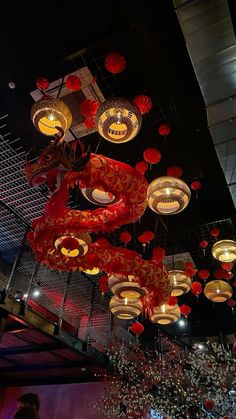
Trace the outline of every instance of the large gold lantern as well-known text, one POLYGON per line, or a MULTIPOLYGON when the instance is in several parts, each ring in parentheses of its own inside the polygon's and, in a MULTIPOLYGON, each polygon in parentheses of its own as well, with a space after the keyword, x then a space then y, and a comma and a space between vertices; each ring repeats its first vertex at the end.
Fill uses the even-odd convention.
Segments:
POLYGON ((154 307, 152 315, 151 314, 150 319, 153 323, 157 323, 163 325, 167 325, 175 322, 180 318, 181 314, 180 309, 178 305, 171 306, 167 304, 164 304, 158 307, 154 307))
POLYGON ((72 121, 72 115, 70 110, 64 102, 59 99, 49 96, 44 96, 32 106, 31 113, 31 118, 34 125, 38 131, 47 136, 54 136, 59 133, 63 139, 66 131, 70 128, 72 121))
POLYGON ((180 270, 172 270, 168 272, 172 280, 173 287, 172 289, 171 296, 173 296, 177 297, 181 295, 185 294, 190 290, 191 286, 191 279, 184 271, 180 270))
POLYGON ((95 205, 104 206, 106 206, 117 203, 120 199, 108 192, 103 191, 99 189, 93 188, 82 188, 81 191, 85 198, 89 201, 95 205))
POLYGON ((111 298, 110 303, 110 309, 113 315, 118 318, 121 319, 125 320, 129 320, 140 315, 142 311, 142 303, 140 299, 122 299, 118 298, 116 295, 111 298))
POLYGON ((233 293, 233 291, 231 287, 227 282, 220 280, 213 280, 209 282, 208 282, 206 286, 205 285, 204 293, 206 297, 210 300, 214 302, 224 302, 231 298, 233 293))
POLYGON ((185 209, 189 202, 191 196, 191 192, 187 184, 181 180, 181 179, 169 176, 163 176, 152 181, 148 188, 147 193, 148 206, 155 212, 162 215, 170 215, 178 213, 185 209))
POLYGON ((109 99, 101 104, 97 112, 96 117, 97 128, 100 135, 104 138, 109 141, 117 144, 127 142, 133 139, 138 133, 141 127, 142 121, 142 117, 140 112, 138 108, 131 102, 125 99, 121 98, 112 98, 114 99, 109 99))
POLYGON ((220 240, 215 243, 212 248, 212 253, 213 257, 221 262, 233 262, 236 258, 236 242, 232 240, 220 240))
POLYGON ((124 276, 120 274, 113 274, 115 275, 110 275, 108 279, 108 285, 110 290, 119 298, 135 299, 145 295, 146 293, 145 289, 141 287, 140 287, 138 279, 136 278, 132 275, 124 276))
POLYGON ((89 234, 88 233, 84 233, 76 236, 67 235, 57 238, 54 244, 56 249, 60 251, 64 256, 69 257, 74 257, 81 256, 85 255, 88 251, 88 247, 91 242, 91 238, 89 234))

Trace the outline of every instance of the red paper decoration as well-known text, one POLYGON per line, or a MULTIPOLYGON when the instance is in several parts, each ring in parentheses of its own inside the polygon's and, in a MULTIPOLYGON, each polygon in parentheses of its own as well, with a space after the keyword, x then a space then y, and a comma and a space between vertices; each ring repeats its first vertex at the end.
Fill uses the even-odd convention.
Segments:
POLYGON ((169 135, 171 131, 171 127, 167 124, 161 124, 158 129, 158 131, 160 135, 165 137, 169 135))
POLYGON ((234 299, 230 299, 227 301, 227 305, 232 308, 235 306, 236 302, 234 299))
POLYGON ((176 297, 172 296, 168 299, 167 303, 168 305, 173 306, 177 304, 178 303, 178 299, 176 297))
POLYGON ((182 176, 183 172, 182 168, 178 166, 172 166, 167 169, 167 176, 180 177, 182 176))
POLYGON ((195 191, 197 191, 202 188, 200 187, 202 186, 200 181, 196 180, 197 181, 193 181, 191 184, 191 189, 195 191))
POLYGON ((92 117, 87 117, 84 121, 84 125, 87 127, 85 128, 91 129, 95 127, 95 119, 92 115, 92 117))
POLYGON ((81 89, 81 81, 78 76, 74 75, 71 75, 67 77, 65 81, 65 84, 68 89, 73 91, 77 91, 81 89))
POLYGON ((161 247, 157 247, 153 249, 153 259, 157 262, 162 262, 165 257, 165 249, 161 247))
POLYGON ((152 107, 152 102, 151 98, 145 95, 138 95, 140 96, 136 96, 133 100, 134 104, 137 106, 141 113, 141 114, 145 114, 149 113, 152 107))
POLYGON ((107 55, 105 59, 105 67, 107 70, 108 71, 113 74, 117 74, 121 72, 125 69, 126 65, 126 61, 124 56, 121 54, 117 52, 112 52, 107 55))
POLYGON ((145 174, 148 168, 148 164, 146 162, 142 161, 141 161, 137 163, 135 167, 136 170, 143 175, 145 174))
POLYGON ((132 239, 132 235, 127 231, 125 231, 121 233, 120 236, 120 241, 126 244, 128 244, 132 239))
POLYGON ((202 249, 204 249, 208 246, 208 242, 206 240, 202 240, 202 242, 201 240, 199 244, 202 249))
POLYGON ((108 279, 107 275, 103 275, 105 276, 101 276, 98 280, 100 290, 102 293, 106 293, 108 290, 109 289, 108 284, 108 279))
POLYGON ((198 274, 199 278, 204 279, 202 280, 206 280, 210 277, 210 273, 209 270, 203 269, 202 269, 198 271, 198 274))
POLYGON ((184 304, 180 306, 180 310, 182 315, 183 315, 187 318, 188 316, 191 312, 191 307, 187 306, 189 305, 184 304))
POLYGON ((161 158, 161 153, 155 148, 148 148, 144 151, 143 156, 145 161, 150 164, 155 164, 160 162, 161 158))
POLYGON ((153 240, 155 236, 153 232, 151 231, 147 231, 143 233, 138 237, 139 242, 143 244, 146 244, 153 240))
POLYGON ((47 78, 43 77, 38 77, 36 81, 36 85, 38 89, 43 91, 48 89, 49 85, 49 82, 47 78))
POLYGON ((231 271, 232 267, 233 267, 233 263, 231 262, 222 262, 221 265, 222 269, 224 269, 226 271, 231 271))
POLYGON ((214 229, 211 229, 210 233, 212 237, 217 238, 219 236, 220 232, 220 230, 216 228, 212 228, 214 229))
POLYGON ((95 116, 98 108, 99 107, 99 103, 97 101, 88 99, 84 99, 80 104, 80 112, 83 116, 87 118, 95 116))
POLYGON ((196 281, 195 280, 192 284, 191 289, 192 293, 197 296, 199 296, 202 292, 202 284, 200 282, 196 281))
POLYGON ((204 404, 204 408, 207 410, 212 410, 214 406, 214 402, 211 400, 205 400, 204 404))
POLYGON ((141 323, 137 322, 135 324, 134 322, 130 328, 131 331, 137 336, 138 336, 144 331, 144 327, 141 323))

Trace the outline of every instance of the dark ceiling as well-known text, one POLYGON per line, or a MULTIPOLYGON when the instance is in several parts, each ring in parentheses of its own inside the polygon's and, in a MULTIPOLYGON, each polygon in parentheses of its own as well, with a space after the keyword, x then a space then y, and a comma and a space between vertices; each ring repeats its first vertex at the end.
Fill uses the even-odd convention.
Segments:
MULTIPOLYGON (((63 9, 52 2, 44 6, 42 1, 27 5, 27 14, 18 19, 16 10, 15 16, 11 16, 11 30, 4 31, 4 41, 1 52, 0 103, 0 114, 9 114, 9 125, 13 134, 21 137, 21 145, 26 151, 33 145, 39 150, 45 143, 45 139, 36 132, 30 120, 30 109, 32 102, 29 92, 33 90, 36 77, 43 75, 53 80, 82 65, 88 65, 105 97, 116 96, 123 96, 130 99, 139 94, 147 94, 152 98, 154 106, 150 114, 144 117, 143 127, 137 137, 129 143, 117 146, 100 139, 98 134, 93 134, 87 137, 93 151, 128 163, 134 166, 142 157, 142 153, 147 146, 156 146, 162 153, 161 163, 152 167, 147 174, 148 182, 165 173, 169 165, 180 165, 183 169, 183 178, 189 184, 194 180, 200 180, 203 185, 197 196, 193 192, 190 204, 184 212, 174 216, 159 218, 148 208, 140 223, 127 227, 134 235, 133 248, 141 252, 142 248, 137 241, 137 235, 148 228, 156 232, 155 245, 166 246, 167 254, 189 252, 198 268, 216 269, 217 265, 208 252, 205 258, 199 248, 199 241, 203 239, 208 240, 210 244, 214 242, 210 235, 210 228, 217 227, 221 230, 220 238, 235 238, 235 212, 231 197, 207 127, 205 107, 172 2, 168 0, 150 1, 103 4, 103 11, 99 3, 87 4, 83 3, 83 10, 70 4, 67 8, 63 9), (121 51, 127 59, 127 68, 125 72, 114 77, 104 69, 104 58, 109 51, 121 51), (163 121, 171 125, 172 131, 166 142, 158 135, 157 128, 163 121), (9 89, 8 84, 11 80, 17 84, 14 90, 9 89)), ((216 308, 201 295, 198 303, 191 294, 185 301, 193 306, 192 319, 188 329, 189 335, 204 335, 222 332, 229 333, 235 332, 235 321, 229 308, 225 305, 216 308)), ((154 336, 157 330, 153 327, 147 327, 146 338, 154 336)), ((110 238, 119 244, 117 232, 110 238)), ((176 328, 174 334, 183 333, 176 328)), ((150 254, 147 250, 145 257, 150 254)))

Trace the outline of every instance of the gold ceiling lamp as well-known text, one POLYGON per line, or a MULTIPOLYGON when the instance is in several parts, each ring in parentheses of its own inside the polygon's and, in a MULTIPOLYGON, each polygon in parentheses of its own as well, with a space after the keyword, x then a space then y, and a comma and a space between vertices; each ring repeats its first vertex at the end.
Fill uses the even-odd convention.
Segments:
POLYGON ((120 199, 108 192, 103 191, 99 189, 93 188, 82 188, 81 191, 85 198, 89 201, 95 205, 104 206, 106 206, 114 204, 120 201, 120 199))
POLYGON ((181 180, 181 179, 169 176, 164 176, 158 178, 151 182, 148 188, 147 193, 148 206, 155 212, 161 215, 169 215, 176 214, 180 212, 185 209, 189 202, 191 196, 191 192, 187 184, 181 180))
POLYGON ((208 282, 206 286, 205 285, 204 293, 206 297, 210 300, 214 302, 224 302, 231 298, 233 293, 233 291, 230 285, 226 282, 222 280, 213 280, 209 282, 208 282))
POLYGON ((236 258, 236 242, 232 240, 220 240, 215 243, 212 248, 212 253, 213 257, 221 262, 233 262, 236 258))
POLYGON ((40 100, 34 103, 31 110, 31 118, 34 125, 39 132, 46 136, 54 136, 58 134, 63 138, 66 132, 70 128, 72 121, 72 115, 70 110, 66 104, 62 101, 60 99, 49 96, 43 96, 40 100))
POLYGON ((130 299, 126 298, 124 299, 120 299, 115 295, 111 298, 110 303, 110 309, 113 315, 118 318, 121 319, 125 320, 129 320, 139 316, 141 314, 142 310, 142 303, 140 299, 130 299))
POLYGON ((84 233, 76 236, 67 235, 61 236, 57 238, 54 244, 56 249, 60 251, 64 256, 69 257, 74 257, 81 256, 85 255, 88 251, 88 247, 91 242, 91 238, 89 234, 88 233, 84 233))
POLYGON ((129 300, 140 298, 140 297, 145 295, 146 294, 146 290, 144 288, 140 287, 138 279, 134 277, 136 276, 130 275, 125 276, 118 274, 113 274, 115 275, 110 275, 108 279, 108 285, 110 290, 119 298, 126 298, 129 300))
POLYGON ((181 295, 185 294, 190 291, 191 285, 191 279, 184 271, 180 270, 172 270, 168 272, 172 280, 173 286, 171 294, 171 296, 173 296, 177 297, 181 295))
POLYGON ((127 142, 133 139, 138 133, 141 127, 142 121, 142 117, 140 112, 138 108, 131 102, 125 99, 121 98, 115 98, 107 100, 101 104, 97 112, 96 117, 97 128, 100 135, 104 138, 109 141, 117 144, 127 142))
POLYGON ((181 314, 180 309, 178 305, 171 306, 167 304, 164 304, 158 307, 154 307, 153 312, 150 317, 150 319, 153 323, 157 323, 163 325, 167 325, 175 322, 180 318, 181 314))

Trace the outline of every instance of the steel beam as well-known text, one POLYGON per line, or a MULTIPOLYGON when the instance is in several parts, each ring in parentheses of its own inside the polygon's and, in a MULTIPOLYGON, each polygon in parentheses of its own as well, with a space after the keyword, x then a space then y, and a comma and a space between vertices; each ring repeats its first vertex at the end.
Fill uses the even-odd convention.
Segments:
POLYGON ((56 369, 56 370, 69 368, 73 369, 74 368, 81 368, 83 369, 87 367, 87 366, 96 365, 96 361, 89 359, 84 359, 86 360, 81 360, 73 362, 61 362, 46 364, 33 364, 27 365, 11 366, 0 368, 0 375, 4 373, 10 373, 27 372, 36 371, 51 370, 56 369))
POLYGON ((51 342, 53 343, 41 344, 35 344, 27 346, 19 347, 15 347, 0 349, 0 357, 5 356, 22 354, 33 353, 37 353, 51 351, 55 350, 64 349, 66 345, 64 345, 59 342, 51 342))

